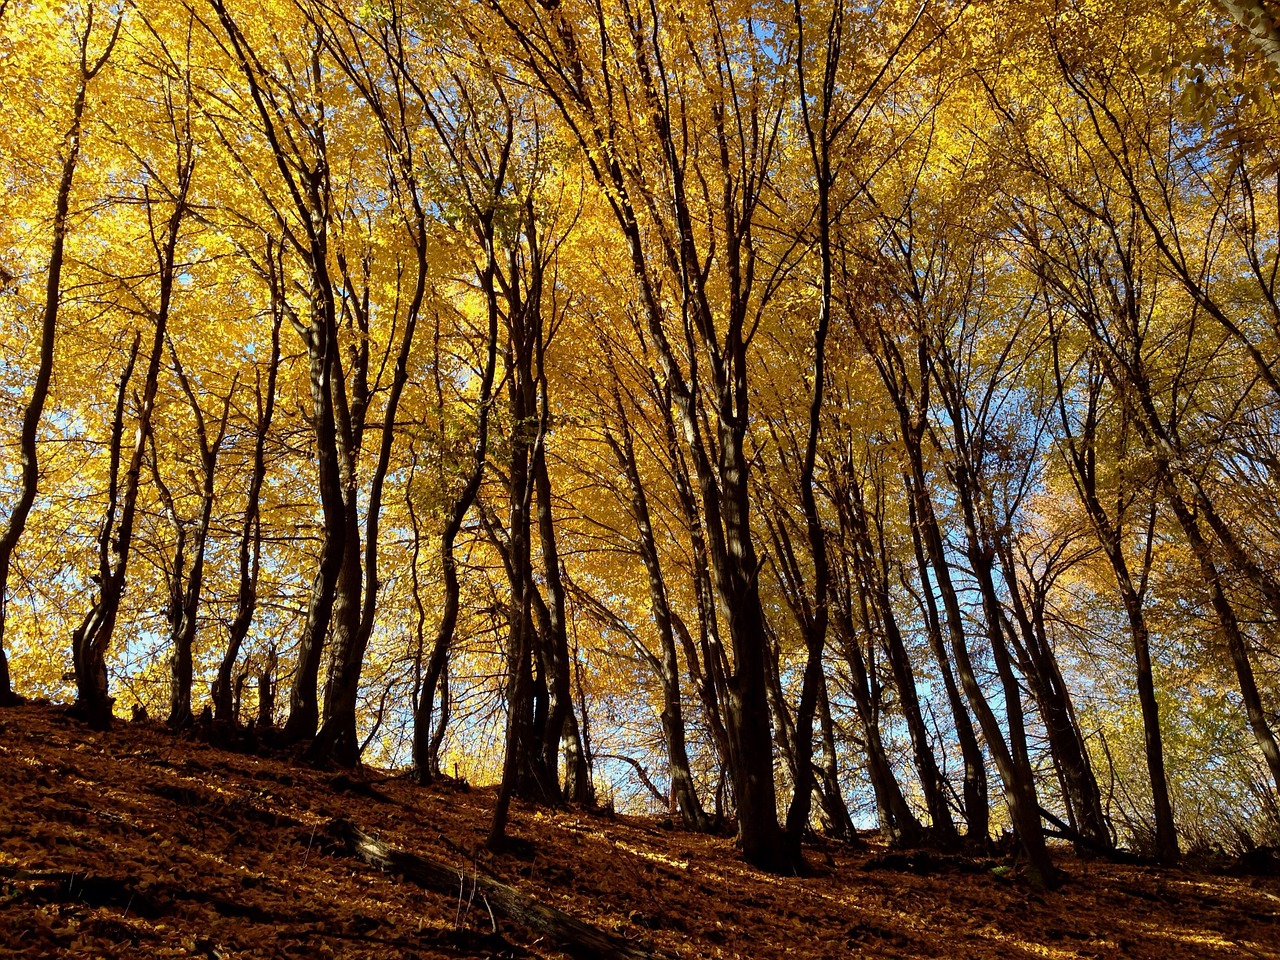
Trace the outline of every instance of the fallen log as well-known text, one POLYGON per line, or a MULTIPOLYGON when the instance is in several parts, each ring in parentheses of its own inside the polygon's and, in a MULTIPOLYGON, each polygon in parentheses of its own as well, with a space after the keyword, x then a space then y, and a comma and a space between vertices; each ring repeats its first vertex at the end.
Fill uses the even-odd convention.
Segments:
POLYGON ((507 885, 485 876, 471 874, 447 864, 393 847, 369 835, 344 818, 330 822, 329 832, 353 855, 377 868, 400 875, 423 888, 446 894, 456 893, 462 882, 482 896, 492 913, 522 926, 550 940, 573 956, 583 958, 620 958, 624 960, 664 960, 664 956, 571 916, 507 885))
POLYGON ((1056 832, 1045 831, 1045 835, 1067 840, 1090 853, 1116 863, 1135 865, 1157 865, 1157 860, 1122 849, 1106 846, 1081 834, 1045 808, 1040 807, 1039 812, 1044 819, 1057 828, 1056 832))

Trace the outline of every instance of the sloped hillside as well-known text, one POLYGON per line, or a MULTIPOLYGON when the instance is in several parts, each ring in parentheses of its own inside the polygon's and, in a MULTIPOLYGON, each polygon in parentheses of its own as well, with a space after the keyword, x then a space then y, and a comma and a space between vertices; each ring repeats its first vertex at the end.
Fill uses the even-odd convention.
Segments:
POLYGON ((0 955, 32 957, 562 957, 573 945, 505 917, 493 883, 512 885, 533 904, 554 908, 643 953, 671 957, 874 957, 1129 958, 1280 957, 1280 879, 1240 864, 1168 871, 1059 857, 1070 878, 1057 894, 1037 893, 996 862, 831 846, 809 850, 813 874, 803 878, 762 877, 736 860, 730 839, 686 834, 652 821, 579 812, 514 811, 511 852, 495 857, 480 848, 493 792, 445 787, 426 790, 374 769, 352 774, 313 770, 283 757, 226 751, 146 725, 120 724, 108 734, 90 732, 50 706, 25 706, 0 713, 0 955), (349 823, 392 846, 445 863, 458 872, 457 887, 441 893, 380 870, 356 857, 335 823, 349 823))

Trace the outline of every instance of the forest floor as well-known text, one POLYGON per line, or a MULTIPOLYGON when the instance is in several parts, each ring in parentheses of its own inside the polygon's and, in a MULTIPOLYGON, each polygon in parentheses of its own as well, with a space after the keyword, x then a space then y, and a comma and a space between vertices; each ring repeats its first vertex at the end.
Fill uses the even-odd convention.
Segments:
POLYGON ((481 849, 495 793, 490 789, 424 788, 374 769, 345 774, 308 768, 285 756, 231 752, 145 724, 120 723, 109 733, 94 733, 70 719, 60 707, 28 705, 0 712, 0 957, 380 957, 564 957, 554 942, 491 913, 484 896, 470 894, 477 877, 491 877, 616 936, 670 958, 747 957, 1153 958, 1280 957, 1280 880, 1274 869, 1249 876, 1229 863, 1167 870, 1078 859, 1064 849, 1057 854, 1068 880, 1056 893, 1039 892, 995 861, 828 845, 807 849, 812 874, 801 879, 764 876, 737 860, 731 838, 687 834, 653 819, 512 807, 512 851, 495 857, 481 849), (364 864, 333 839, 334 819, 346 819, 387 843, 446 863, 459 871, 458 890, 437 894, 364 864))

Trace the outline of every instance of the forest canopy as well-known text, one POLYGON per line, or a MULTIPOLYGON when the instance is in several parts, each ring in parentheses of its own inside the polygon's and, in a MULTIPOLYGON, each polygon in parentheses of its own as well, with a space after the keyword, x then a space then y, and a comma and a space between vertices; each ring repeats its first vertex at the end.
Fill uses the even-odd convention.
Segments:
POLYGON ((94 727, 143 712, 176 728, 254 729, 326 763, 408 766, 417 780, 501 781, 489 841, 501 843, 509 800, 652 807, 699 831, 734 822, 745 859, 767 870, 795 870, 809 830, 844 839, 871 825, 897 844, 978 842, 1012 829, 1033 874, 1051 879, 1047 833, 1094 852, 1130 847, 1169 863, 1191 850, 1280 842, 1280 155, 1280 12, 1274 3, 765 0, 189 0, 113 3, 0 0, 0 576, 0 701, 59 699, 94 727))

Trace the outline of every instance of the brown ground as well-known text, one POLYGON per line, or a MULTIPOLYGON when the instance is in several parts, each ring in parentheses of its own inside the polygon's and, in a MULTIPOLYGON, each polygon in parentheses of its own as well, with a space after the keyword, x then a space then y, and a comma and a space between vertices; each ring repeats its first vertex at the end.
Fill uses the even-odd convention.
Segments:
POLYGON ((763 876, 736 860, 730 839, 686 834, 643 819, 513 808, 514 852, 495 857, 479 850, 493 797, 492 790, 424 789, 369 769, 352 776, 312 770, 285 759, 228 752, 145 725, 120 724, 109 734, 92 733, 52 706, 25 706, 0 713, 0 957, 563 957, 548 941, 491 917, 482 899, 426 892, 346 856, 327 836, 330 820, 343 816, 391 844, 503 880, 551 905, 670 957, 858 957, 1141 958, 1280 957, 1280 878, 1115 865, 1058 855, 1069 881, 1058 893, 1037 893, 1014 873, 998 877, 990 862, 831 847, 809 850, 814 875, 800 879, 763 876))

